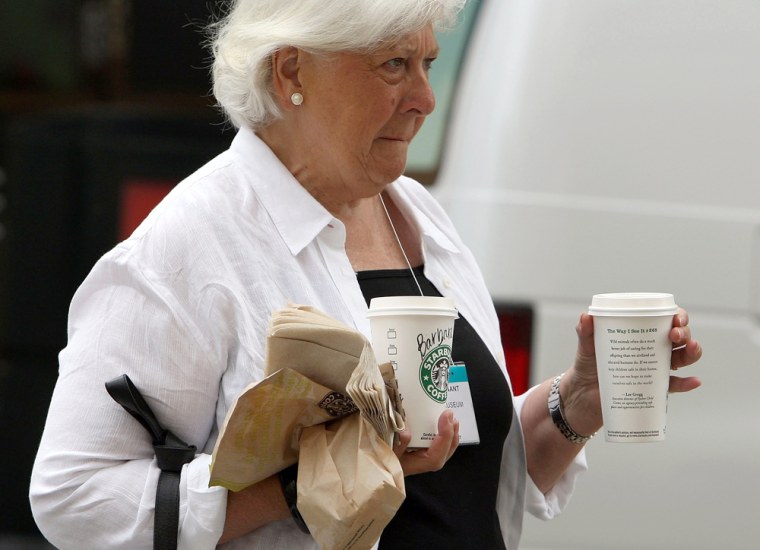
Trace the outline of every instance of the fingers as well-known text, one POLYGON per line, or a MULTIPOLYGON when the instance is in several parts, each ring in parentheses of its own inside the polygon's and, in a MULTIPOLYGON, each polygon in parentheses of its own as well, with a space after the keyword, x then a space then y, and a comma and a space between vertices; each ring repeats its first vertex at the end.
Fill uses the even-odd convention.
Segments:
POLYGON ((673 327, 670 333, 670 338, 676 347, 686 344, 691 338, 691 330, 688 325, 689 319, 687 312, 680 307, 673 320, 673 327))
POLYGON ((674 327, 683 327, 687 326, 689 321, 688 314, 684 309, 679 307, 677 312, 674 318, 674 327))
POLYGON ((674 346, 674 350, 671 359, 671 368, 675 370, 694 363, 700 359, 702 355, 702 349, 698 341, 692 339, 691 329, 688 325, 689 319, 687 312, 680 307, 678 313, 674 316, 673 325, 669 335, 670 339, 674 346))
POLYGON ((576 331, 578 338, 578 352, 581 357, 593 357, 595 354, 593 333, 594 335, 593 317, 586 313, 582 313, 576 326, 576 331))
MULTIPOLYGON (((688 325, 689 319, 687 312, 680 307, 677 313, 674 317, 673 326, 669 335, 674 347, 671 357, 671 369, 676 370, 694 363, 700 359, 702 355, 702 348, 698 341, 692 339, 691 329, 688 325)), ((671 376, 669 383, 669 392, 674 393, 688 392, 697 388, 701 385, 701 380, 696 377, 683 377, 671 376)))
POLYGON ((452 411, 446 410, 438 419, 438 433, 431 443, 430 447, 409 452, 405 452, 409 443, 409 439, 394 447, 394 451, 398 457, 405 475, 409 475, 440 470, 455 451, 459 442, 459 422, 455 419, 452 411), (403 448, 402 452, 398 451, 403 448))
POLYGON ((431 468, 427 471, 435 471, 440 470, 448 459, 452 456, 458 445, 459 439, 459 422, 455 419, 452 411, 448 410, 439 416, 438 425, 438 433, 432 442, 429 448, 414 454, 421 454, 419 458, 424 459, 425 463, 431 468))
POLYGON ((594 328, 593 317, 586 313, 582 313, 576 326, 576 331, 578 338, 578 342, 575 360, 572 368, 573 374, 571 378, 574 384, 578 383, 584 386, 595 387, 597 378, 596 360, 594 340, 594 328))
POLYGON ((447 462, 451 458, 458 447, 459 441, 460 439, 459 434, 459 430, 460 426, 459 421, 455 419, 453 413, 451 413, 451 417, 453 420, 452 427, 453 425, 453 433, 450 441, 446 459, 447 462))
POLYGON ((701 380, 696 377, 681 377, 671 376, 669 384, 669 393, 678 393, 691 391, 701 386, 701 380))
POLYGON ((691 330, 689 326, 678 327, 674 326, 671 330, 669 335, 671 340, 676 347, 686 344, 691 338, 691 330))
POLYGON ((674 349, 671 355, 671 369, 676 370, 694 363, 698 361, 701 357, 703 352, 701 346, 698 341, 690 339, 680 346, 674 349))
POLYGON ((400 459, 407 450, 409 444, 411 440, 411 433, 408 428, 404 428, 402 431, 397 433, 394 442, 394 452, 400 459))

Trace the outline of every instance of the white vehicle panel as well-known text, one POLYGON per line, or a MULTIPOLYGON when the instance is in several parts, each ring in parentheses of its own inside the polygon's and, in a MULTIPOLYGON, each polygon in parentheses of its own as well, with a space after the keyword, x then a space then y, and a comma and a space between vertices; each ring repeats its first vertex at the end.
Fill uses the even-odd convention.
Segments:
POLYGON ((564 514, 549 523, 526 517, 522 549, 750 549, 760 540, 760 425, 755 396, 760 383, 760 4, 751 0, 593 0, 559 2, 550 0, 485 0, 481 8, 454 101, 440 172, 432 188, 478 259, 496 303, 530 303, 535 313, 531 379, 535 383, 569 368, 576 348, 575 323, 594 293, 621 291, 670 291, 690 313, 693 330, 705 350, 704 358, 687 372, 701 377, 705 386, 690 394, 670 396, 667 441, 647 444, 612 444, 597 436, 588 446, 589 470, 564 514))

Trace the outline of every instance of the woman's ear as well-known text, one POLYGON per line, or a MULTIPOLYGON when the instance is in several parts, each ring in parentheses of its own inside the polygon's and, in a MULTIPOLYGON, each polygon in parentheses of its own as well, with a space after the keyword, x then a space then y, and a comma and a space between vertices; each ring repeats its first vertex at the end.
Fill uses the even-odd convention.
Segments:
POLYGON ((287 110, 292 109, 296 106, 291 99, 294 93, 302 94, 303 90, 299 78, 299 72, 300 66, 304 52, 292 46, 288 46, 275 51, 272 55, 272 82, 280 107, 287 110))

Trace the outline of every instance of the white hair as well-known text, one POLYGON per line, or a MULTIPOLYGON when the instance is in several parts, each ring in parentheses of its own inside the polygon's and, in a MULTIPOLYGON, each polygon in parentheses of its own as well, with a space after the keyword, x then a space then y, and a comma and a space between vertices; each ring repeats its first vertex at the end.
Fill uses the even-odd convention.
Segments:
POLYGON ((466 0, 232 0, 228 14, 222 19, 209 27, 211 34, 210 43, 213 55, 212 77, 214 96, 234 127, 247 126, 255 129, 266 125, 281 115, 272 87, 271 57, 278 49, 289 46, 317 53, 328 53, 344 51, 368 51, 419 30, 431 23, 436 31, 453 26, 466 0))

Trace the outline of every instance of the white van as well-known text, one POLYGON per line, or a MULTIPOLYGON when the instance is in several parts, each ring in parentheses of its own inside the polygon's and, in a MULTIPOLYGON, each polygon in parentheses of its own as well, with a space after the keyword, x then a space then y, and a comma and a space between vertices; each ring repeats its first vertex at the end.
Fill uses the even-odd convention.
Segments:
POLYGON ((690 394, 670 396, 666 442, 615 445, 596 437, 587 447, 590 468, 565 513, 549 523, 526 517, 522 549, 750 549, 760 545, 760 413, 755 397, 760 389, 760 3, 755 0, 482 0, 468 5, 465 22, 456 33, 439 37, 444 52, 430 73, 438 98, 437 115, 426 123, 411 155, 408 172, 428 181, 480 262, 496 305, 504 312, 506 341, 512 371, 529 367, 528 382, 536 383, 568 368, 576 346, 575 323, 594 293, 618 291, 670 291, 690 313, 692 329, 704 348, 704 358, 688 372, 703 379, 703 387, 690 394))

